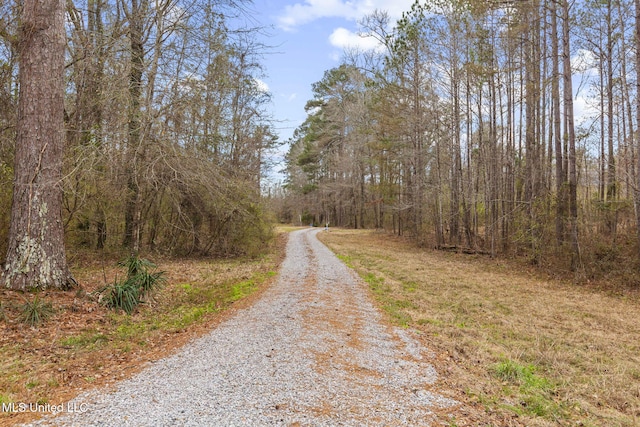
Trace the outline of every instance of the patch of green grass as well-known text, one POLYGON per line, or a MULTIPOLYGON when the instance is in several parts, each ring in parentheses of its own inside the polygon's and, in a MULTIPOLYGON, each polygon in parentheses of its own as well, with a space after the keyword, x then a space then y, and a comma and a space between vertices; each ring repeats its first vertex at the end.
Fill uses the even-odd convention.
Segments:
POLYGON ((198 321, 206 314, 215 311, 208 308, 210 307, 193 307, 187 311, 177 320, 179 321, 174 323, 175 325, 183 328, 188 326, 198 321))
POLYGON ((407 281, 409 282, 404 282, 402 283, 403 289, 406 292, 414 293, 417 289, 417 283, 413 281, 407 281))
POLYGON ((161 322, 162 324, 162 329, 177 330, 183 329, 199 321, 207 314, 219 311, 215 301, 212 301, 206 305, 190 306, 181 306, 173 310, 164 317, 161 322))
POLYGON ((214 300, 218 300, 220 298, 224 291, 222 286, 206 282, 198 285, 196 284, 189 284, 189 283, 178 285, 179 288, 183 290, 183 294, 178 297, 179 301, 175 301, 180 304, 173 308, 179 309, 185 306, 200 306, 214 300))
POLYGON ((346 265, 350 268, 354 268, 352 257, 345 255, 336 254, 337 257, 346 265))
POLYGON ((396 299, 393 301, 393 305, 399 308, 404 309, 419 309, 418 305, 411 301, 407 299, 396 299))
POLYGON ((361 276, 370 287, 373 292, 377 295, 384 295, 390 292, 390 286, 386 285, 383 277, 378 277, 372 273, 367 273, 363 276, 361 276))
POLYGON ((247 296, 251 294, 258 289, 259 285, 265 281, 268 277, 273 277, 276 273, 272 271, 262 274, 257 274, 252 278, 232 285, 231 289, 231 293, 228 299, 230 302, 234 302, 247 296))
POLYGON ((229 301, 234 302, 252 293, 257 287, 256 283, 252 280, 246 280, 231 286, 231 292, 228 298, 229 301))
POLYGON ((76 336, 71 336, 64 339, 60 340, 60 344, 65 347, 86 348, 93 348, 97 345, 100 345, 109 341, 109 338, 105 335, 101 333, 90 331, 76 336))
POLYGON ((116 329, 116 337, 122 340, 134 339, 137 337, 144 336, 145 332, 149 330, 148 326, 146 322, 137 322, 130 320, 124 320, 116 329))
POLYGON ((193 292, 194 288, 192 284, 188 283, 183 283, 185 284, 180 284, 176 286, 178 287, 185 291, 186 294, 189 294, 193 292))
POLYGON ((14 402, 12 398, 9 395, 5 394, 0 394, 0 405, 4 404, 8 404, 14 402))
POLYGON ((555 388, 553 384, 546 378, 537 373, 537 368, 531 364, 524 365, 511 360, 506 359, 492 366, 492 373, 503 382, 516 388, 515 392, 520 401, 518 406, 510 405, 506 405, 508 408, 521 415, 526 414, 545 418, 549 419, 561 416, 561 408, 554 400, 555 388))
MULTIPOLYGON (((219 284, 214 282, 194 283, 185 283, 174 286, 180 290, 172 300, 170 308, 157 313, 148 311, 142 312, 137 318, 120 314, 112 314, 111 321, 117 326, 113 338, 118 341, 127 341, 126 346, 119 346, 124 353, 132 350, 130 343, 136 343, 141 346, 145 345, 150 334, 155 331, 164 332, 169 331, 173 332, 182 330, 201 321, 206 315, 220 311, 230 304, 247 296, 256 290, 263 282, 277 274, 274 270, 269 272, 256 273, 249 279, 233 283, 219 284)), ((70 344, 76 343, 72 338, 70 344)), ((78 337, 77 340, 82 341, 82 337, 78 337)))
POLYGON ((394 302, 388 303, 383 305, 383 309, 388 313, 397 324, 403 327, 407 327, 413 321, 412 317, 393 301, 394 302))
POLYGON ((379 277, 372 273, 367 273, 361 276, 381 303, 383 308, 397 324, 403 327, 407 327, 412 322, 412 318, 406 311, 406 309, 413 309, 417 308, 417 305, 408 299, 397 299, 392 297, 392 288, 385 281, 383 277, 379 277))
POLYGON ((265 273, 255 273, 251 279, 224 286, 211 284, 207 284, 199 286, 190 284, 182 284, 178 286, 184 291, 187 297, 183 304, 175 307, 160 320, 163 328, 168 328, 172 330, 185 328, 192 324, 197 322, 207 314, 217 312, 224 308, 226 304, 235 302, 249 295, 256 290, 267 279, 276 275, 276 271, 269 271, 265 273))

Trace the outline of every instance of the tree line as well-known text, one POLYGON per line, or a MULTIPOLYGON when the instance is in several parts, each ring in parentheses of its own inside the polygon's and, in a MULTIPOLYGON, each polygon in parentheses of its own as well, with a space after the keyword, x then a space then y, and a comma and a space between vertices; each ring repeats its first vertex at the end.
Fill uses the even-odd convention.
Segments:
POLYGON ((547 254, 560 255, 573 270, 580 270, 590 258, 615 254, 624 246, 640 252, 634 233, 639 232, 640 96, 640 17, 640 1, 540 0, 515 1, 433 0, 417 2, 392 26, 386 13, 378 11, 360 21, 362 36, 377 38, 379 50, 347 52, 341 66, 327 71, 322 80, 313 85, 313 99, 307 103, 308 119, 295 131, 287 157, 286 200, 280 214, 285 220, 334 224, 348 227, 385 229, 410 237, 421 245, 491 254, 525 253, 537 264, 547 254))
POLYGON ((47 264, 46 273, 38 266, 56 257, 47 252, 67 245, 77 250, 94 249, 162 252, 172 254, 236 254, 256 251, 270 235, 269 222, 260 195, 260 180, 268 166, 266 154, 278 144, 267 111, 270 97, 259 80, 263 73, 260 60, 266 49, 256 38, 261 29, 252 24, 244 1, 158 0, 7 0, 0 5, 0 251, 7 254, 3 283, 16 288, 63 286, 60 280, 50 280, 55 266, 47 264), (60 93, 60 101, 43 101, 41 89, 57 79, 58 69, 61 79, 48 93, 60 93), (39 133, 45 119, 57 124, 59 110, 60 132, 54 127, 49 135, 39 133), (42 237, 52 222, 61 224, 55 236, 42 237), (60 195, 59 206, 52 202, 44 203, 47 191, 60 195), (59 165, 48 155, 60 151, 59 172, 47 173, 59 165), (50 60, 47 52, 59 52, 62 57, 50 60), (15 214, 17 204, 26 207, 21 214, 15 214), (35 230, 39 217, 46 227, 35 230), (19 164, 31 165, 20 172, 19 164), (60 62, 62 69, 48 66, 60 62), (60 211, 58 218, 50 213, 60 211))

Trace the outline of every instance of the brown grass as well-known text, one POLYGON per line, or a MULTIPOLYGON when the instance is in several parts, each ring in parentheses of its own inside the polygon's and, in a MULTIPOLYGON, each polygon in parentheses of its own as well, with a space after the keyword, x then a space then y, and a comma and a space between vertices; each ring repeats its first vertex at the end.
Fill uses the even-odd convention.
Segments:
POLYGON ((639 426, 640 419, 640 305, 633 295, 611 295, 594 289, 542 278, 521 265, 482 257, 417 249, 407 241, 385 234, 371 231, 333 230, 319 235, 341 258, 354 267, 369 284, 379 302, 395 322, 421 331, 427 344, 445 359, 454 363, 445 369, 446 381, 464 391, 464 397, 469 403, 483 406, 487 412, 502 414, 504 420, 516 417, 518 424, 530 426, 565 425, 602 426, 639 426))
MULTIPOLYGON (((38 327, 32 328, 20 321, 20 304, 34 296, 0 289, 0 297, 5 319, 0 318, 0 403, 14 403, 58 405, 88 388, 110 384, 140 370, 147 363, 171 353, 189 340, 205 332, 232 312, 228 308, 246 305, 264 289, 274 275, 283 256, 285 239, 283 235, 258 259, 213 260, 209 259, 189 260, 153 260, 166 272, 167 284, 157 295, 154 301, 142 307, 132 316, 108 310, 97 302, 91 293, 106 283, 112 283, 116 276, 122 277, 125 273, 115 266, 117 260, 102 262, 89 257, 72 271, 83 289, 64 292, 45 292, 38 296, 51 303, 56 311, 53 317, 38 327)), ((44 414, 22 413, 3 413, 0 409, 0 425, 9 425, 30 420, 44 414)))

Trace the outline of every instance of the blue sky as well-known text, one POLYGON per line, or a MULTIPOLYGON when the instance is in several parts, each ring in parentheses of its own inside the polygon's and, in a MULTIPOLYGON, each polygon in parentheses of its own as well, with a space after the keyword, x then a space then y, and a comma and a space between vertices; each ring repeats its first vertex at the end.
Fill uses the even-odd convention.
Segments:
POLYGON ((373 48, 372 39, 364 39, 358 36, 358 20, 377 9, 387 11, 393 22, 400 17, 402 12, 409 9, 414 0, 253 0, 252 10, 256 12, 254 18, 260 25, 272 27, 269 31, 271 35, 265 42, 273 47, 273 53, 267 54, 264 59, 265 69, 267 76, 263 79, 273 96, 273 116, 276 121, 275 125, 282 141, 286 141, 306 117, 304 106, 312 96, 311 85, 322 79, 324 72, 339 65, 344 49, 356 45, 362 49, 373 48))

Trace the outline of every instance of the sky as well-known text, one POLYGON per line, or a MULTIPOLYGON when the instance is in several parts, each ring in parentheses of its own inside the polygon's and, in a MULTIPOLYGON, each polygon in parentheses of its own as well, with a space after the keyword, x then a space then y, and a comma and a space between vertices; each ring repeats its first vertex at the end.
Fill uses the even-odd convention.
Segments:
POLYGON ((312 98, 312 84, 321 80, 325 71, 338 66, 346 48, 356 45, 361 48, 373 48, 372 39, 365 39, 358 36, 358 21, 376 10, 387 11, 393 23, 400 18, 403 11, 409 10, 414 0, 253 0, 252 10, 255 11, 254 19, 262 26, 267 27, 270 35, 264 42, 271 46, 271 53, 266 54, 263 61, 266 74, 263 80, 273 97, 273 110, 274 125, 282 141, 288 140, 294 131, 306 118, 304 107, 307 101, 312 98))

